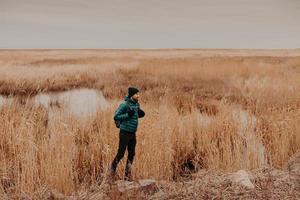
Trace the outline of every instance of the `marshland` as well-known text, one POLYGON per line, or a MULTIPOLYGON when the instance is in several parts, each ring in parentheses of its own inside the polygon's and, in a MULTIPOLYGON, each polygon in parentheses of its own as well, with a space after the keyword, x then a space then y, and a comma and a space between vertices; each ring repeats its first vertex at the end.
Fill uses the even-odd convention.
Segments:
MULTIPOLYGON (((140 120, 137 135, 136 157, 133 166, 133 174, 136 179, 151 179, 175 182, 188 179, 203 170, 221 173, 230 173, 241 169, 254 170, 266 167, 270 167, 282 170, 289 159, 300 147, 300 50, 243 50, 167 49, 163 50, 0 50, 0 180, 0 194, 2 198, 19 198, 23 195, 38 199, 46 188, 54 189, 66 195, 72 195, 102 181, 115 154, 118 143, 118 130, 114 125, 113 114, 125 96, 129 86, 137 86, 140 90, 140 105, 147 115, 140 120)), ((124 160, 117 169, 119 174, 123 174, 124 160)))

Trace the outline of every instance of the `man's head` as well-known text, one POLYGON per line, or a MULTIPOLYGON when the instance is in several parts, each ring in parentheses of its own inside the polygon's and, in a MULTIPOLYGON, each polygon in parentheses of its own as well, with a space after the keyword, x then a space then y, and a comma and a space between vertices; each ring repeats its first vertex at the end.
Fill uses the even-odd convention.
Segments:
POLYGON ((129 87, 128 90, 128 97, 131 98, 137 102, 139 98, 139 90, 137 88, 133 87, 129 87))

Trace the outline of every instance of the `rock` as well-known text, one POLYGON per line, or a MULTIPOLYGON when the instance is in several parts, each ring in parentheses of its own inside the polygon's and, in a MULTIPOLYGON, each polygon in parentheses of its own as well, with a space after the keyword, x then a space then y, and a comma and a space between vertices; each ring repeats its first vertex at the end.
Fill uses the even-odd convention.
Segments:
POLYGON ((239 171, 230 175, 229 177, 232 182, 240 185, 245 187, 249 189, 254 189, 254 186, 250 180, 249 175, 245 170, 239 170, 239 171))
POLYGON ((148 200, 161 199, 166 195, 165 192, 164 192, 161 190, 155 193, 155 194, 148 198, 150 199, 148 200))
POLYGON ((48 199, 55 200, 62 200, 66 199, 65 195, 64 195, 56 190, 54 189, 52 190, 51 191, 50 198, 48 199))
POLYGON ((140 186, 137 182, 133 182, 127 181, 119 180, 115 182, 117 185, 117 189, 118 187, 119 192, 123 193, 123 192, 131 190, 137 190, 140 186))
POLYGON ((300 150, 298 150, 290 159, 286 165, 285 168, 289 171, 293 173, 299 174, 300 176, 300 150))
POLYGON ((153 194, 158 191, 158 188, 155 180, 147 179, 143 180, 141 180, 130 182, 132 181, 126 181, 120 180, 115 182, 117 186, 117 190, 121 193, 129 193, 127 194, 134 193, 142 193, 146 195, 150 195, 153 194))
POLYGON ((158 191, 158 188, 155 180, 147 179, 143 180, 140 180, 138 181, 140 185, 141 189, 144 193, 150 195, 148 194, 152 194, 158 191))

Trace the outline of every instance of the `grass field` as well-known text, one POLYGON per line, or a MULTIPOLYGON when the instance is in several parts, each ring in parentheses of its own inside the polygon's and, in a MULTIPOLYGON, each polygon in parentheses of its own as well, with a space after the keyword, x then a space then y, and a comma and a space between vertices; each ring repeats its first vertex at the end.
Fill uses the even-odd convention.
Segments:
MULTIPOLYGON (((117 150, 118 140, 118 129, 114 127, 113 113, 126 94, 128 86, 136 86, 141 89, 141 107, 146 113, 146 117, 140 120, 137 135, 136 157, 133 166, 134 178, 152 178, 159 180, 175 181, 201 169, 229 172, 241 169, 255 169, 267 166, 281 168, 300 147, 300 50, 168 50, 0 50, 0 57, 0 149, 0 193, 3 198, 17 197, 23 194, 35 196, 46 187, 54 188, 65 194, 71 194, 102 179, 117 150), (103 95, 107 104, 104 108, 96 107, 96 113, 84 118, 71 114, 62 100, 55 96, 67 91, 88 89, 103 95), (47 105, 34 103, 34 98, 40 94, 51 95, 47 105)), ((119 174, 123 174, 124 160, 118 167, 119 174)), ((94 101, 91 96, 90 102, 87 98, 81 106, 94 101)), ((78 92, 78 100, 83 97, 78 92)))

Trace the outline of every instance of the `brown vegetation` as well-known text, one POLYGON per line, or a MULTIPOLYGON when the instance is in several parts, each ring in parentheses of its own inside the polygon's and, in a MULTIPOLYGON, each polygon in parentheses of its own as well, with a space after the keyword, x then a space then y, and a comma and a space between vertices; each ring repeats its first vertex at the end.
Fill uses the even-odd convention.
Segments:
MULTIPOLYGON (((202 169, 231 172, 240 169, 256 169, 267 165, 280 168, 286 163, 290 156, 298 150, 300 145, 300 52, 296 50, 276 52, 266 51, 202 50, 112 51, 107 50, 97 51, 0 51, 0 93, 6 97, 13 96, 27 101, 15 101, 11 104, 0 104, 0 175, 1 183, 0 192, 3 197, 17 198, 23 195, 34 196, 45 187, 54 188, 66 194, 72 194, 102 180, 117 148, 117 130, 114 126, 112 117, 120 99, 124 97, 128 86, 135 85, 141 89, 141 104, 147 116, 139 122, 137 153, 133 169, 135 178, 154 178, 158 180, 181 180, 202 169), (73 88, 93 88, 103 92, 106 99, 111 101, 111 105, 105 110, 99 110, 95 116, 84 122, 73 116, 58 118, 50 126, 47 107, 33 105, 29 97, 42 92, 66 91, 73 88)), ((122 163, 118 173, 123 174, 122 163)))

